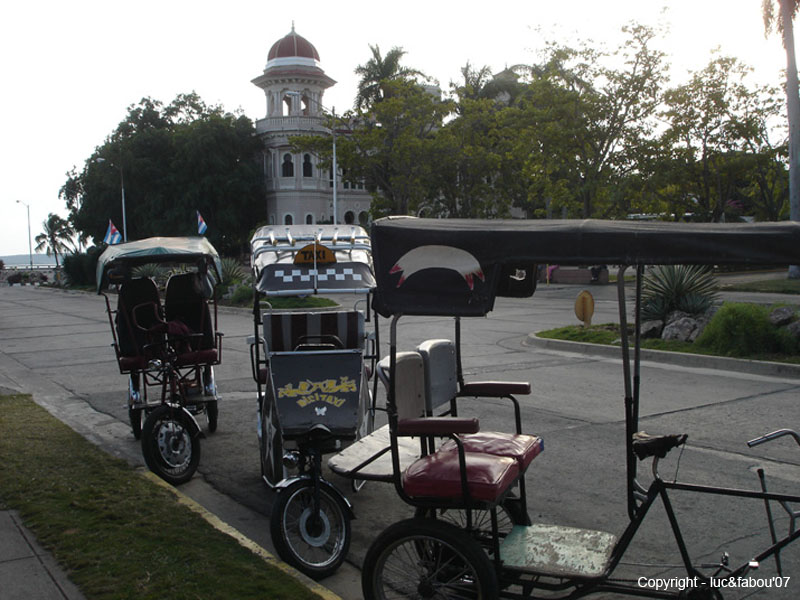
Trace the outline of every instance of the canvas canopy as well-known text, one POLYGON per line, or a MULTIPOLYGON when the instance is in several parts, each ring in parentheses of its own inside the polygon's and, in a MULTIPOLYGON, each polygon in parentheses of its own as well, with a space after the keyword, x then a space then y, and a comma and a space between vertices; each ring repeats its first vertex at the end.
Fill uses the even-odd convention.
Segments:
POLYGON ((257 229, 251 241, 251 261, 255 276, 256 288, 259 292, 268 295, 303 295, 325 293, 367 293, 376 286, 373 273, 370 237, 363 228, 351 225, 299 225, 295 226, 268 226, 257 229))
POLYGON ((800 264, 800 224, 791 222, 746 224, 682 223, 583 220, 446 220, 393 217, 373 222, 372 248, 378 287, 373 305, 384 317, 395 314, 479 316, 490 312, 496 295, 531 295, 535 287, 535 264, 591 266, 598 265, 704 264, 709 265, 777 265, 800 264))
POLYGON ((213 272, 217 282, 221 280, 221 263, 218 253, 211 243, 205 237, 153 237, 144 239, 108 246, 98 259, 96 270, 96 277, 98 293, 109 284, 109 272, 113 269, 128 269, 148 263, 200 263, 213 272))

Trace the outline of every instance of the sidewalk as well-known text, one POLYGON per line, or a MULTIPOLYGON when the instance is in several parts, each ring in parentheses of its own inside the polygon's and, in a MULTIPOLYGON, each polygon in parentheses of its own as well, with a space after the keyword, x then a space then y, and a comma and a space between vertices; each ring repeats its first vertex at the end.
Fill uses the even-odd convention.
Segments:
POLYGON ((83 600, 84 596, 80 591, 68 578, 49 553, 43 550, 31 533, 24 527, 18 514, 14 511, 0 509, 0 585, 3 600, 83 600))

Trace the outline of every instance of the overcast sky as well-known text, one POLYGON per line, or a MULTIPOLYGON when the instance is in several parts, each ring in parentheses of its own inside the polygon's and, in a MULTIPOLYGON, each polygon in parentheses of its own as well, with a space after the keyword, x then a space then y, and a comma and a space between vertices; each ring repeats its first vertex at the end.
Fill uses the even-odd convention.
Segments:
MULTIPOLYGON (((0 255, 28 253, 26 210, 17 200, 30 204, 32 236, 39 233, 49 212, 67 213, 57 194, 71 168, 82 169, 86 159, 126 116, 127 108, 147 96, 168 103, 179 93, 195 91, 209 104, 221 103, 226 110, 240 109, 253 120, 266 116, 264 92, 250 82, 263 72, 269 47, 292 28, 316 46, 325 72, 339 83, 325 93, 324 103, 340 112, 352 105, 357 81, 352 69, 370 59, 369 44, 378 44, 384 53, 396 45, 406 50, 405 63, 438 79, 444 91, 467 61, 479 67, 487 64, 495 73, 509 65, 534 62, 546 39, 568 42, 579 37, 612 46, 619 41, 621 26, 632 20, 648 25, 667 24, 671 33, 657 44, 669 55, 673 80, 684 80, 687 70, 704 68, 715 46, 754 67, 760 82, 779 84, 785 57, 778 36, 764 37, 760 0, 570 0, 512 0, 490 3, 408 0, 404 3, 356 0, 287 2, 243 0, 139 0, 135 2, 30 0, 7 3, 0 26, 0 61, 3 92, 0 96, 0 145, 3 189, 0 195, 0 255)), ((137 198, 129 194, 125 202, 134 204, 137 198)))

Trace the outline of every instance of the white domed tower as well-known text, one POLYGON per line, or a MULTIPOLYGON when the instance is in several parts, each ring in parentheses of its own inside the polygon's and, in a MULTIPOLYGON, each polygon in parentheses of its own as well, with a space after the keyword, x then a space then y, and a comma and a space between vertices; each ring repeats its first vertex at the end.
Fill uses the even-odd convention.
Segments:
MULTIPOLYGON (((324 91, 336 83, 321 70, 319 54, 313 44, 296 33, 293 25, 290 33, 273 44, 268 54, 268 60, 263 73, 251 82, 265 91, 267 117, 256 121, 256 130, 264 144, 264 167, 268 224, 308 224, 333 221, 333 178, 330 169, 318 169, 318 157, 310 153, 293 153, 288 139, 293 136, 313 134, 330 135, 330 130, 324 126, 324 91)), ((371 196, 359 185, 344 184, 339 175, 338 184, 336 223, 366 222, 371 196)))

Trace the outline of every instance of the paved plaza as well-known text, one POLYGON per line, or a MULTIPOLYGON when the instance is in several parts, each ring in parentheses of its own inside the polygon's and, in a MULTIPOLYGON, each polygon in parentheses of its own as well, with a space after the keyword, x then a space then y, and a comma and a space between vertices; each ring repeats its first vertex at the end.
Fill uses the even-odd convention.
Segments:
MULTIPOLYGON (((544 438, 546 450, 528 470, 529 514, 535 521, 620 532, 626 524, 622 365, 616 353, 600 354, 584 348, 533 344, 529 333, 577 322, 572 310, 578 286, 542 286, 531 299, 499 299, 491 316, 462 321, 465 379, 531 381, 532 394, 522 400, 523 428, 544 438)), ((689 433, 689 446, 678 461, 666 461, 661 470, 672 473, 679 466, 681 479, 756 489, 756 466, 765 466, 771 488, 795 493, 800 482, 800 451, 787 442, 747 449, 745 441, 782 426, 800 426, 797 404, 800 376, 797 371, 759 366, 742 368, 697 359, 687 365, 647 359, 642 366, 641 427, 652 433, 689 433)), ((103 298, 92 294, 39 288, 2 287, 0 291, 0 388, 31 393, 40 404, 106 451, 143 466, 140 446, 130 433, 125 405, 127 379, 117 371, 103 298)), ((249 310, 222 308, 219 329, 225 333, 223 360, 216 373, 221 400, 218 431, 204 439, 202 461, 193 480, 179 489, 271 552, 269 517, 273 497, 261 481, 257 443, 255 385, 251 377, 247 336, 254 334, 249 310)), ((767 527, 762 504, 691 498, 676 508, 690 543, 705 560, 717 560, 722 550, 731 552, 732 562, 748 553, 748 542, 762 541, 767 527)), ((323 584, 345 599, 360 599, 360 568, 366 549, 378 531, 414 512, 398 499, 391 485, 371 483, 355 494, 348 481, 329 473, 331 481, 343 490, 354 506, 353 540, 346 565, 323 584)), ((665 519, 657 514, 634 548, 635 563, 625 567, 625 577, 645 574, 636 562, 679 561, 672 546, 664 543, 665 519)), ((399 348, 409 350, 425 339, 454 336, 450 318, 407 318, 400 321, 399 348)), ((487 431, 509 429, 512 418, 501 400, 477 402, 472 412, 487 431)), ((595 300, 595 324, 618 320, 615 286, 591 287, 595 300)), ((800 586, 787 591, 763 590, 750 597, 795 598, 800 586)), ((784 566, 799 575, 798 549, 785 552, 784 566)), ((383 341, 388 339, 387 321, 381 320, 383 341)), ((760 572, 775 571, 771 565, 764 565, 760 572)), ((765 303, 782 298, 762 297, 765 303)))

